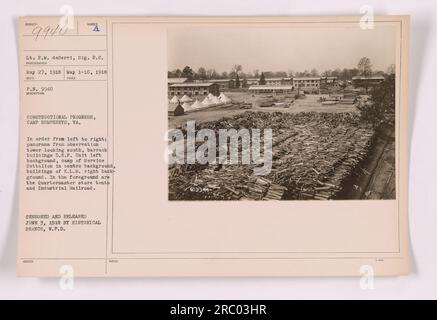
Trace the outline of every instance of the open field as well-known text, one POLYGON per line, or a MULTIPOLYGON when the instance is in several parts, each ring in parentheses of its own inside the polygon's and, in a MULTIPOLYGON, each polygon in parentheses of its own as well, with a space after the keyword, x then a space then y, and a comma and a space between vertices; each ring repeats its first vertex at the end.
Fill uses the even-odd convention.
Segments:
MULTIPOLYGON (((225 107, 221 106, 213 107, 188 113, 181 116, 175 116, 169 117, 168 124, 168 128, 174 128, 183 124, 190 120, 194 120, 197 122, 201 122, 214 120, 218 120, 223 117, 228 117, 243 113, 245 110, 240 108, 243 103, 251 103, 260 99, 265 99, 266 95, 257 95, 253 96, 246 92, 224 92, 228 97, 232 99, 234 105, 225 107)), ((282 107, 272 107, 264 108, 256 106, 250 109, 254 111, 274 112, 278 111, 286 113, 311 112, 325 112, 329 113, 348 112, 356 112, 358 111, 354 105, 344 105, 340 104, 334 105, 323 105, 318 100, 321 95, 306 95, 306 98, 294 100, 290 107, 286 108, 282 107)), ((274 97, 280 102, 292 100, 283 95, 274 97)))

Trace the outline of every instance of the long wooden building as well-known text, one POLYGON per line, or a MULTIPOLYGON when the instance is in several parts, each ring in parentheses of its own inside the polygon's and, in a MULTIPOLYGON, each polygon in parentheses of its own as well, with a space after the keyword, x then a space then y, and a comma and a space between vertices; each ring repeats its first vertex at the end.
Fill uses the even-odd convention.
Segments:
POLYGON ((189 95, 187 96, 200 95, 207 95, 210 93, 216 96, 220 95, 220 88, 219 84, 215 83, 201 83, 187 82, 185 83, 173 84, 169 86, 169 95, 172 96, 177 95, 175 96, 189 95))

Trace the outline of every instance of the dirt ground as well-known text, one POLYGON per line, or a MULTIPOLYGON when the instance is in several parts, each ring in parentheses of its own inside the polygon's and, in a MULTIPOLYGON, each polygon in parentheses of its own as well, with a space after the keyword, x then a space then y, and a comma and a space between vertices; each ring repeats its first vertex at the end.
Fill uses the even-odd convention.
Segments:
MULTIPOLYGON (((168 121, 168 128, 176 128, 189 120, 194 120, 198 122, 217 120, 221 118, 235 115, 248 110, 239 108, 242 103, 251 103, 256 100, 263 99, 267 99, 267 95, 253 95, 246 92, 225 92, 225 95, 229 97, 234 103, 230 106, 216 106, 201 110, 193 111, 180 116, 169 116, 168 121)), ((318 100, 321 95, 306 95, 305 98, 295 100, 289 108, 279 107, 253 107, 250 111, 256 111, 273 112, 278 111, 290 113, 307 112, 358 112, 357 108, 353 105, 344 105, 340 104, 334 105, 323 105, 318 100)), ((290 100, 291 95, 278 95, 274 97, 280 102, 284 101, 286 102, 290 100)))

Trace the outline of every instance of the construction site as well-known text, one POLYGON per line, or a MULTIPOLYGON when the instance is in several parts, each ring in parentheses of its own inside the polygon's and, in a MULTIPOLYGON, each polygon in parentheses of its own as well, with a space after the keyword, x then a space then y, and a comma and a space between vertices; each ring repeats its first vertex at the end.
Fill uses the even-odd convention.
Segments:
POLYGON ((184 101, 175 96, 169 104, 177 104, 184 109, 179 115, 168 113, 169 128, 177 128, 184 131, 188 120, 196 120, 196 131, 205 128, 212 129, 218 134, 218 129, 272 129, 272 169, 267 175, 260 176, 254 174, 255 164, 175 164, 169 166, 169 200, 314 200, 355 199, 394 199, 396 195, 395 184, 395 154, 394 129, 389 126, 375 128, 373 124, 362 121, 356 104, 368 100, 369 96, 346 91, 336 94, 256 94, 246 91, 239 91, 206 96, 202 102, 193 97, 185 96, 184 101))

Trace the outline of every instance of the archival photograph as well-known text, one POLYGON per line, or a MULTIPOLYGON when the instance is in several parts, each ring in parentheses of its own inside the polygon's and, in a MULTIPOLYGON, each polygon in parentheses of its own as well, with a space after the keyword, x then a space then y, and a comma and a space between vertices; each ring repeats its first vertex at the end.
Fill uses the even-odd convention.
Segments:
POLYGON ((396 158, 395 137, 396 109, 395 105, 396 45, 395 27, 378 23, 371 28, 363 28, 358 23, 349 25, 260 27, 256 26, 204 26, 170 27, 167 34, 168 150, 168 200, 377 200, 396 199, 396 158))

